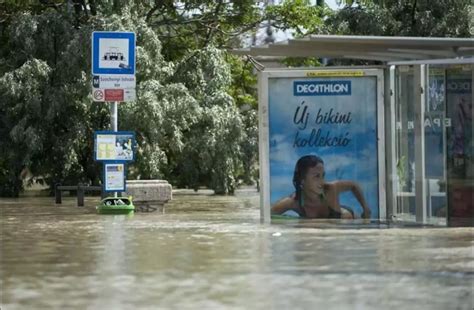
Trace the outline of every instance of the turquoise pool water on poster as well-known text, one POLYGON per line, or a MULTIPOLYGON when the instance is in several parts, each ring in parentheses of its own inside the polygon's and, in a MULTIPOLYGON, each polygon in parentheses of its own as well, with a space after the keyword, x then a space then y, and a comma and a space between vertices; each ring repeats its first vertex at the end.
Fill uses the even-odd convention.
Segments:
MULTIPOLYGON (((360 186, 372 212, 372 218, 379 218, 379 200, 377 134, 377 80, 375 76, 364 77, 306 78, 272 78, 268 79, 269 109, 269 152, 270 174, 270 201, 272 205, 283 197, 290 196, 295 190, 292 181, 295 164, 301 156, 312 154, 323 158, 326 174, 326 181, 349 180, 357 182, 360 186)), ((352 193, 348 192, 340 195, 340 204, 352 208, 357 215, 363 211, 352 193)))

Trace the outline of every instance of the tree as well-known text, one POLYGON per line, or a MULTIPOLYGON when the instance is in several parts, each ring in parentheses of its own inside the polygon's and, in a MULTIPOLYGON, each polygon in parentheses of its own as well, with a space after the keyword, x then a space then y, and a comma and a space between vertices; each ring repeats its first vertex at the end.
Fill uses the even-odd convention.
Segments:
MULTIPOLYGON (((0 95, 2 99, 0 132, 5 139, 0 140, 0 195, 18 195, 22 188, 21 171, 28 169, 35 176, 42 176, 50 186, 58 182, 73 184, 79 182, 97 184, 100 179, 100 165, 93 161, 93 131, 109 127, 108 107, 101 103, 93 103, 91 99, 90 38, 92 30, 124 30, 137 32, 137 80, 138 96, 137 101, 120 106, 120 130, 136 130, 138 143, 137 160, 131 167, 130 176, 145 178, 169 178, 174 184, 195 188, 202 185, 215 189, 217 193, 230 193, 235 189, 237 179, 250 164, 244 164, 242 160, 256 158, 242 153, 241 148, 247 135, 243 119, 234 99, 230 96, 232 77, 225 53, 213 47, 211 39, 203 50, 195 51, 190 48, 179 60, 167 61, 161 53, 163 47, 158 33, 146 20, 144 2, 114 1, 112 5, 105 1, 74 1, 75 10, 58 2, 32 11, 29 1, 24 8, 14 7, 16 17, 3 24, 1 55, 0 95)), ((245 92, 239 102, 251 102, 245 92)))
MULTIPOLYGON (((324 22, 331 11, 321 3, 307 0, 285 1, 277 5, 260 5, 252 0, 237 1, 217 0, 156 1, 152 0, 25 0, 17 1, 7 0, 0 4, 0 124, 0 132, 4 138, 0 142, 0 178, 2 194, 17 195, 23 186, 19 174, 27 168, 34 176, 42 176, 50 186, 57 182, 72 183, 81 182, 95 184, 100 182, 100 165, 93 161, 93 130, 106 129, 110 125, 108 107, 101 103, 93 103, 91 99, 90 38, 92 30, 123 30, 137 32, 137 100, 120 106, 120 129, 137 131, 138 149, 136 162, 130 166, 130 178, 168 178, 173 184, 195 188, 203 185, 213 188, 219 193, 232 193, 240 179, 251 184, 256 174, 257 153, 256 80, 252 65, 246 60, 224 53, 225 48, 239 47, 260 28, 270 30, 292 30, 295 37, 325 31, 324 22)), ((291 59, 286 62, 292 65, 318 64, 316 59, 291 59)))
POLYGON ((3 151, 3 161, 9 178, 6 183, 16 185, 9 187, 8 194, 17 195, 21 188, 18 171, 28 168, 35 176, 47 176, 48 182, 52 185, 56 180, 74 176, 81 178, 82 167, 78 164, 81 152, 80 139, 85 130, 84 121, 87 93, 87 83, 84 72, 77 70, 77 62, 83 64, 87 62, 77 56, 83 51, 81 32, 71 33, 67 16, 61 15, 48 10, 37 15, 25 14, 18 17, 8 28, 8 41, 5 47, 8 62, 3 60, 7 73, 0 78, 0 95, 4 102, 2 106, 2 131, 6 133, 0 143, 3 151))
POLYGON ((141 1, 147 24, 156 32, 163 43, 163 54, 167 60, 179 60, 187 54, 195 50, 211 45, 221 48, 233 46, 240 43, 240 36, 259 25, 263 20, 262 12, 253 0, 232 1, 222 0, 188 0, 186 1, 141 1))
POLYGON ((330 31, 343 34, 372 35, 436 37, 472 37, 474 34, 472 27, 473 24, 471 16, 473 8, 470 0, 442 0, 438 1, 418 0, 386 0, 382 1, 364 1, 362 5, 352 5, 354 1, 347 1, 347 5, 326 21, 330 31))

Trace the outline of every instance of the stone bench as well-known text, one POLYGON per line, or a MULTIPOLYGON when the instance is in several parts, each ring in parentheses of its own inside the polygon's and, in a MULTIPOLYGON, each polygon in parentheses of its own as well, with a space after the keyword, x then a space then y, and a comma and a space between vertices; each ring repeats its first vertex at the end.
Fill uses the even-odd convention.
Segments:
POLYGON ((134 205, 139 208, 143 211, 154 211, 159 208, 172 199, 172 186, 165 180, 126 180, 126 195, 132 196, 134 205))

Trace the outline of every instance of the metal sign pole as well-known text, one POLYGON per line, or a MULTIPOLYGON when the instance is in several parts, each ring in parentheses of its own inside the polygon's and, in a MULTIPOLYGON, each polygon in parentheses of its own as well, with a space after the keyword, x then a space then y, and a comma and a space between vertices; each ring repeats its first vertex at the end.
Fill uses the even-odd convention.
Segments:
POLYGON ((118 107, 117 102, 111 102, 110 110, 111 116, 111 121, 112 131, 116 132, 117 130, 118 132, 118 107))
MULTIPOLYGON (((118 130, 118 105, 116 101, 110 103, 110 107, 111 121, 112 131, 117 132, 118 130)), ((118 197, 118 196, 117 192, 114 192, 114 197, 118 197)))
MULTIPOLYGON (((109 107, 110 111, 112 135, 110 132, 100 134, 99 142, 95 142, 103 148, 100 150, 96 149, 96 160, 107 162, 122 162, 133 160, 133 151, 130 145, 132 140, 124 138, 123 132, 118 133, 118 103, 136 100, 136 79, 135 75, 136 67, 136 36, 134 32, 109 31, 94 31, 91 37, 92 97, 95 102, 101 102, 110 103, 109 107), (112 142, 107 136, 114 135, 116 140, 112 142), (109 151, 112 145, 115 149, 114 156, 109 151)), ((118 197, 121 193, 125 191, 125 182, 122 187, 118 187, 117 182, 118 175, 126 180, 125 162, 123 166, 117 165, 111 165, 110 174, 105 171, 106 165, 104 164, 104 192, 114 192, 114 197, 118 197), (120 167, 119 171, 113 170, 117 167, 120 167), (110 179, 106 180, 110 175, 110 179)))

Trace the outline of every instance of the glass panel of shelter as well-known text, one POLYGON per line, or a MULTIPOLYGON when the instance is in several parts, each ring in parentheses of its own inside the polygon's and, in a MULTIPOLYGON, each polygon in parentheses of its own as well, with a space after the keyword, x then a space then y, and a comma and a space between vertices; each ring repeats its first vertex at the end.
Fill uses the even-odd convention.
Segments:
POLYGON ((446 185, 447 175, 446 171, 447 147, 447 131, 451 124, 450 120, 446 115, 446 69, 442 66, 427 65, 428 74, 425 89, 425 113, 424 117, 425 151, 425 169, 427 212, 427 222, 434 224, 445 225, 447 214, 447 202, 446 185))
POLYGON ((395 187, 396 199, 396 207, 393 212, 399 220, 406 221, 414 220, 415 208, 414 163, 415 165, 414 152, 414 136, 413 132, 414 126, 413 122, 414 116, 414 97, 413 90, 414 76, 413 69, 409 66, 397 66, 395 84, 396 89, 395 114, 395 123, 396 175, 395 187))
POLYGON ((474 211, 474 135, 473 120, 474 112, 472 107, 473 101, 473 87, 474 65, 470 64, 451 66, 446 69, 446 113, 451 122, 447 132, 447 158, 446 163, 448 203, 448 224, 451 226, 464 225, 473 225, 474 211))
MULTIPOLYGON (((473 99, 473 65, 427 65, 424 86, 425 105, 424 114, 424 157, 425 174, 424 178, 426 189, 426 224, 446 225, 446 219, 466 221, 472 220, 474 211, 473 203, 474 199, 474 145, 473 136, 474 130, 472 125, 473 113, 472 105, 473 99)), ((395 185, 396 205, 393 211, 397 220, 412 222, 416 221, 416 208, 415 175, 416 164, 415 157, 415 137, 414 132, 415 108, 414 68, 410 66, 397 66, 395 72, 395 92, 396 96, 395 107, 396 176, 395 185)))

